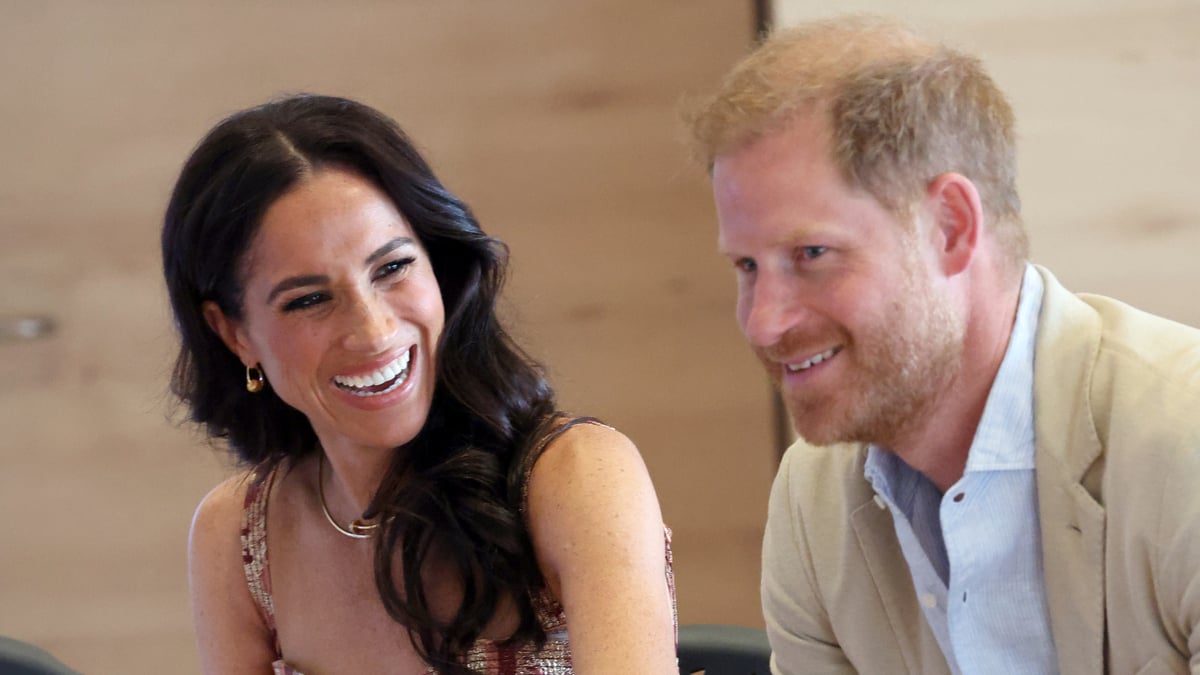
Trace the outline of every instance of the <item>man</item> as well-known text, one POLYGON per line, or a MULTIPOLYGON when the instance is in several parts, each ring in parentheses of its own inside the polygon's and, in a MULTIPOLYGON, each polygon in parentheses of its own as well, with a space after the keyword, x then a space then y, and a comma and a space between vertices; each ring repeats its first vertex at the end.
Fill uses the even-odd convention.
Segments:
POLYGON ((1200 672, 1200 332, 1101 297, 1071 294, 1045 269, 1030 265, 1016 190, 1013 119, 1009 105, 976 59, 928 42, 884 21, 856 18, 816 23, 777 33, 733 69, 717 93, 690 119, 699 149, 712 174, 721 249, 737 270, 739 325, 782 394, 801 439, 786 453, 773 489, 764 547, 762 595, 775 673, 1053 673, 1200 672))

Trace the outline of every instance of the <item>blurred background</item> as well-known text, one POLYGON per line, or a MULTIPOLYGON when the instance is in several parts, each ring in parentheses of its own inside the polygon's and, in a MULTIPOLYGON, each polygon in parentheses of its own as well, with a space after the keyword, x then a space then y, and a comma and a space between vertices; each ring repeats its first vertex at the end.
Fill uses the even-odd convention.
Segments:
POLYGON ((0 633, 37 643, 85 673, 197 673, 186 587, 186 534, 193 508, 207 490, 234 469, 224 453, 178 419, 166 388, 175 342, 161 283, 157 242, 161 213, 177 171, 199 137, 225 114, 285 92, 311 91, 356 97, 394 116, 418 142, 447 184, 471 204, 487 230, 511 244, 513 262, 505 309, 516 335, 545 362, 566 408, 604 418, 630 435, 645 455, 675 540, 681 622, 761 625, 757 593, 759 545, 768 489, 777 457, 772 394, 733 323, 733 277, 715 251, 715 224, 705 174, 690 163, 677 116, 681 99, 711 90, 725 70, 750 47, 763 18, 787 23, 841 9, 897 12, 921 30, 981 55, 1017 109, 1021 135, 1021 187, 1035 255, 1074 289, 1102 292, 1187 323, 1200 324, 1195 256, 1200 249, 1200 139, 1200 2, 1188 1, 979 0, 975 2, 758 2, 727 0, 525 0, 503 3, 438 0, 323 2, 4 0, 0 4, 0 474, 0 633))

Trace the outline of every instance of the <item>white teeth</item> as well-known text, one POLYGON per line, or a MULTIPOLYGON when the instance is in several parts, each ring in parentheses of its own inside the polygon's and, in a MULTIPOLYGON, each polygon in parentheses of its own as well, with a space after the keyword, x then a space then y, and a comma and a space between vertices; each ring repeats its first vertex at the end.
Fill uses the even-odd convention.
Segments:
POLYGON ((786 367, 789 372, 797 372, 806 370, 832 357, 839 349, 835 347, 821 353, 817 354, 798 364, 787 364, 786 367))
POLYGON ((378 385, 391 379, 394 377, 394 373, 389 375, 391 364, 380 370, 368 377, 372 386, 378 385))
POLYGON ((397 358, 374 372, 359 376, 334 376, 333 381, 341 388, 359 396, 375 396, 390 392, 406 381, 411 350, 406 350, 397 358), (358 391, 388 383, 393 382, 386 389, 378 392, 366 391, 358 391))

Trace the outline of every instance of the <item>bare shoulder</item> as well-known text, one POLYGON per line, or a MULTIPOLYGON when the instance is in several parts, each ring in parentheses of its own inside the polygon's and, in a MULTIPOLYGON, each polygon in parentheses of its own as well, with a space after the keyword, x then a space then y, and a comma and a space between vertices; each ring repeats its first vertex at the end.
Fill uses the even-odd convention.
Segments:
POLYGON ((246 493, 253 479, 251 474, 243 472, 226 479, 211 490, 201 501, 195 511, 192 522, 190 537, 193 554, 201 552, 195 550, 197 545, 207 548, 217 546, 231 537, 240 542, 240 535, 242 516, 244 509, 246 493))
POLYGON ((194 514, 189 535, 189 577, 194 600, 207 599, 195 597, 199 591, 218 588, 227 591, 246 586, 242 564, 243 555, 241 537, 242 523, 246 494, 254 478, 248 473, 240 473, 221 482, 202 499, 194 514))
POLYGON ((678 673, 674 657, 674 615, 662 517, 650 476, 637 447, 623 434, 608 427, 578 423, 553 440, 535 464, 528 483, 528 521, 535 553, 549 589, 562 604, 570 626, 569 634, 577 672, 600 673, 678 673))
POLYGON ((637 448, 625 435, 609 427, 593 424, 578 424, 565 431, 550 444, 535 464, 528 483, 528 518, 531 536, 542 569, 552 590, 558 590, 559 576, 612 555, 628 554, 661 568, 663 528, 662 516, 650 476, 637 448))
POLYGON ((223 481, 204 497, 195 511, 189 536, 188 572, 195 629, 203 672, 208 673, 260 673, 269 668, 274 655, 273 642, 251 596, 244 569, 241 537, 242 519, 247 491, 254 482, 249 473, 241 473, 223 481))
POLYGON ((638 449, 628 437, 614 428, 598 423, 580 423, 572 426, 551 442, 536 461, 531 476, 531 485, 571 476, 577 472, 588 473, 607 468, 646 470, 638 449))

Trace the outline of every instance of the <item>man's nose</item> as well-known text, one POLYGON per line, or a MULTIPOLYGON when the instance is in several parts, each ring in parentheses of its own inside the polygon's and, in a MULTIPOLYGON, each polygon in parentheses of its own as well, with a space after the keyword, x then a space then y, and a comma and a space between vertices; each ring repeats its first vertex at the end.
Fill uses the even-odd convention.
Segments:
POLYGON ((800 317, 801 310, 797 290, 782 281, 763 274, 744 297, 742 330, 752 347, 764 348, 776 345, 793 328, 800 317))

